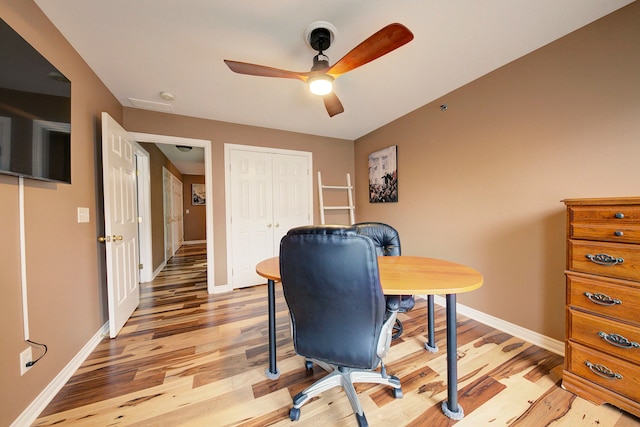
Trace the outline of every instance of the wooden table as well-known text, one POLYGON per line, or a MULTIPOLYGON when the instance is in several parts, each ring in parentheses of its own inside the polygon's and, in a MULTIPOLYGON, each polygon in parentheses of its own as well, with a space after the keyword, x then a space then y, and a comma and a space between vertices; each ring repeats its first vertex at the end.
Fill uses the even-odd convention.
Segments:
MULTIPOLYGON (((438 351, 435 343, 433 294, 446 294, 447 371, 448 399, 442 406, 443 412, 452 419, 462 419, 464 415, 457 398, 457 338, 456 315, 456 294, 471 291, 483 286, 483 276, 472 268, 448 261, 424 257, 404 256, 380 256, 378 260, 380 279, 384 294, 391 295, 428 295, 428 340, 424 347, 431 351, 438 351)), ((275 319, 275 282, 280 281, 279 257, 274 257, 260 262, 256 267, 256 272, 268 280, 269 332, 269 367, 266 373, 268 378, 276 379, 280 376, 276 364, 275 319)))

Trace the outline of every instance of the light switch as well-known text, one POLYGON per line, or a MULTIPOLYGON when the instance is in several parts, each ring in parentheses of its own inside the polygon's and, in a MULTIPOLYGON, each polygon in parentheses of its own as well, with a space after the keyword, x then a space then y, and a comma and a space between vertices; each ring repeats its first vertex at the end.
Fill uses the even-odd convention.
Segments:
POLYGON ((186 214, 189 214, 190 213, 189 209, 186 209, 186 214))
POLYGON ((77 210, 78 219, 77 220, 78 223, 86 223, 90 222, 90 215, 89 208, 78 207, 77 210))

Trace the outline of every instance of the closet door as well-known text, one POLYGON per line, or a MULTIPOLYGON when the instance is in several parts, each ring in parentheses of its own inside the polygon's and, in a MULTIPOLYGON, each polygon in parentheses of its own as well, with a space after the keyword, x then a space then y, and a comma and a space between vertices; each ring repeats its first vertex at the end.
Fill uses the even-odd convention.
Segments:
POLYGON ((272 256, 277 256, 279 252, 279 244, 282 237, 293 227, 310 224, 309 197, 309 184, 310 174, 307 157, 283 154, 273 156, 273 206, 274 234, 272 256))
POLYGON ((261 260, 273 256, 274 237, 273 232, 274 225, 272 211, 272 154, 237 150, 232 150, 230 154, 231 203, 232 257, 232 286, 236 288, 254 285, 262 282, 255 270, 256 264, 261 260))
POLYGON ((255 273, 256 264, 265 259, 278 255, 280 239, 290 228, 311 223, 310 205, 309 160, 306 155, 284 154, 242 150, 229 150, 230 203, 231 209, 230 227, 231 277, 230 283, 234 289, 264 283, 264 279, 255 273))

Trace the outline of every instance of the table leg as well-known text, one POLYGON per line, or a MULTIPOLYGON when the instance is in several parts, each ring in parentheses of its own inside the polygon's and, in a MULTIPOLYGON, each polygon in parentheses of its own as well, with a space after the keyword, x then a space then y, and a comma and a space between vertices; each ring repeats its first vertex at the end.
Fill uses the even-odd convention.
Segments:
POLYGON ((269 332, 268 330, 269 338, 269 367, 265 373, 268 378, 274 380, 279 378, 280 374, 279 370, 277 369, 276 358, 276 331, 275 326, 276 322, 275 293, 275 282, 269 278, 268 283, 268 322, 269 332))
POLYGON ((431 352, 438 352, 438 347, 435 341, 435 331, 434 308, 434 295, 427 295, 427 306, 428 328, 428 340, 425 344, 426 349, 431 352))
POLYGON ((447 340, 447 373, 448 395, 448 401, 442 402, 442 410, 448 417, 456 420, 460 420, 465 416, 462 407, 458 404, 457 393, 457 330, 456 307, 456 294, 446 294, 446 318, 447 340))

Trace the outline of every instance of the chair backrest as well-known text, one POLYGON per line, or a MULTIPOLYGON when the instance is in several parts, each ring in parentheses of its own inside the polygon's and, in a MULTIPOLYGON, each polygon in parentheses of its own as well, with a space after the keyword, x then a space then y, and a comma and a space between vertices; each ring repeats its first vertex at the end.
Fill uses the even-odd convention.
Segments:
POLYGON ((401 256, 401 248, 399 234, 395 228, 387 224, 378 222, 361 222, 353 225, 357 232, 367 236, 373 240, 378 256, 401 256))
POLYGON ((353 227, 347 226, 307 226, 291 229, 280 243, 280 272, 285 299, 289 308, 292 322, 294 347, 299 355, 332 364, 364 369, 375 369, 380 361, 377 351, 378 342, 385 316, 385 298, 380 284, 376 252, 372 241, 365 236, 359 235, 353 227))

